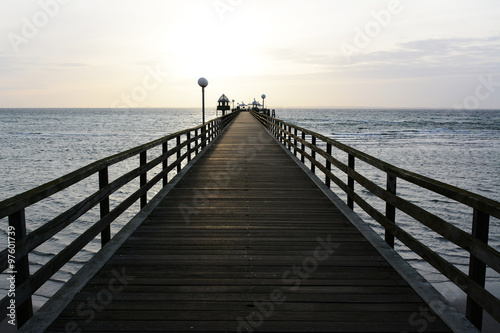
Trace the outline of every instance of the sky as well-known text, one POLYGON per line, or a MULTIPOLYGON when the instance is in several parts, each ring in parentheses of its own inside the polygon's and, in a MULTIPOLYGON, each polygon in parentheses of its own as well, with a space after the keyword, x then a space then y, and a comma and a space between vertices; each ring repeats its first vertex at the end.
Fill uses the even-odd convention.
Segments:
POLYGON ((196 82, 203 76, 210 82, 205 91, 206 105, 214 107, 222 93, 238 102, 248 103, 266 93, 266 105, 270 107, 331 107, 500 109, 500 0, 491 0, 207 0, 1 0, 0 8, 0 108, 31 107, 56 108, 75 107, 123 108, 138 107, 200 107, 201 89, 196 82))

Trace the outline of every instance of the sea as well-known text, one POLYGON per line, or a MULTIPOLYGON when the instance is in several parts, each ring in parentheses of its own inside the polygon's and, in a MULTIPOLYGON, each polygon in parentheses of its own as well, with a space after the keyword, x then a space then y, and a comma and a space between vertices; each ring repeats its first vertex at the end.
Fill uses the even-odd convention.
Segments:
MULTIPOLYGON (((500 110, 411 109, 291 108, 276 108, 276 117, 285 121, 311 130, 348 145, 398 167, 441 181, 500 202, 500 110)), ((90 109, 67 108, 63 109, 0 109, 0 201, 36 187, 100 159, 184 129, 198 126, 202 120, 201 110, 192 108, 90 109)), ((472 209, 458 205, 447 199, 398 180, 398 194, 445 219, 463 230, 470 232, 472 220, 472 209)), ((91 179, 79 187, 73 186, 65 193, 35 205, 26 211, 28 232, 33 230, 87 195, 95 191, 97 179, 91 179)), ((396 222, 457 267, 467 273, 468 253, 451 244, 440 236, 433 233, 401 212, 396 212, 396 222)), ((92 210, 87 216, 34 251, 30 256, 32 274, 92 223, 98 212, 92 210)), ((463 312, 464 294, 431 267, 398 242, 395 249, 440 291, 463 312)), ((36 293, 33 301, 39 307, 101 247, 97 239, 91 243, 36 293)), ((356 162, 357 170, 384 187, 386 175, 361 162, 356 162)), ((489 245, 500 251, 500 221, 491 217, 489 245)), ((500 274, 487 269, 487 288, 498 297, 500 293, 500 274)), ((0 243, 4 249, 7 243, 7 218, 0 221, 0 243)), ((368 192, 361 189, 362 196, 383 212, 383 203, 368 192)), ((355 212, 372 225, 375 231, 382 235, 384 231, 359 208, 355 206, 355 212)), ((114 233, 132 217, 134 213, 127 213, 114 223, 112 229, 114 233)), ((0 298, 7 294, 7 281, 4 273, 0 278, 0 298)), ((216 110, 208 108, 206 112, 206 119, 216 118, 216 110)), ((112 200, 116 202, 127 195, 125 189, 112 200)), ((332 190, 344 200, 346 195, 332 186, 332 190)), ((339 159, 348 159, 339 152, 339 159)), ((134 165, 123 165, 126 170, 134 165)))

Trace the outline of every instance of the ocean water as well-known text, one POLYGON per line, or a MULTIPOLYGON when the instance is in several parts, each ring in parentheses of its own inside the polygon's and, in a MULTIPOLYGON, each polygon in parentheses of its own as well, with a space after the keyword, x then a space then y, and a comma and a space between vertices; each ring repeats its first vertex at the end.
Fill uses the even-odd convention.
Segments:
MULTIPOLYGON (((500 111, 423 110, 339 109, 276 109, 276 116, 283 120, 312 130, 351 146, 394 165, 462 188, 495 200, 500 201, 500 111)), ((97 160, 178 131, 199 125, 201 121, 201 111, 197 109, 0 109, 0 201, 59 177, 97 160)), ((453 203, 446 198, 421 190, 398 179, 398 194, 439 215, 465 231, 470 232, 472 210, 453 203)), ((32 230, 68 207, 70 200, 82 198, 95 191, 97 179, 90 179, 79 187, 71 188, 60 195, 43 201, 27 211, 28 230, 32 230)), ((397 212, 397 223, 402 225, 411 233, 466 273, 468 261, 467 253, 427 230, 401 212, 397 212)), ((94 210, 45 245, 35 250, 30 256, 32 273, 90 225, 98 213, 94 210)), ((34 302, 40 304, 64 283, 86 261, 99 249, 99 241, 93 241, 38 292, 34 302)), ((449 298, 458 298, 456 288, 445 283, 443 277, 400 244, 395 247, 404 257, 449 298)), ((355 168, 377 183, 385 187, 385 174, 358 161, 355 168)), ((500 251, 500 224, 498 220, 490 219, 490 244, 500 251)), ((487 270, 487 284, 493 291, 500 278, 495 272, 487 270)), ((362 191, 364 198, 384 212, 383 204, 366 191, 362 191)), ((6 244, 6 219, 1 219, 0 244, 6 244)), ((114 233, 131 217, 131 213, 125 215, 112 226, 114 233)), ((364 218, 381 234, 382 230, 359 209, 354 210, 364 218)), ((112 206, 125 196, 126 188, 112 198, 112 206)), ((6 280, 0 279, 1 296, 5 295, 6 280)), ((215 118, 215 109, 208 109, 206 119, 215 118)), ((124 164, 116 173, 134 166, 124 164)), ((344 200, 345 194, 332 188, 344 200)), ((347 156, 340 154, 337 158, 346 160, 347 156)))

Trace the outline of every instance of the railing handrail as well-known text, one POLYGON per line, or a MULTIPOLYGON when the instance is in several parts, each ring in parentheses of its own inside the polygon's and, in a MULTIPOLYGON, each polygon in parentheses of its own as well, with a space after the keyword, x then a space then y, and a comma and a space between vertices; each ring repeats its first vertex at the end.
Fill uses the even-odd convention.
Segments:
POLYGON ((257 112, 251 113, 286 147, 290 150, 294 149, 295 155, 300 154, 302 164, 307 159, 310 163, 310 169, 314 174, 317 167, 325 176, 325 182, 328 187, 332 181, 347 194, 347 205, 352 209, 357 204, 385 229, 385 241, 393 248, 395 237, 439 271, 467 294, 466 316, 476 327, 481 328, 483 309, 500 323, 500 300, 485 289, 485 279, 486 265, 500 273, 500 252, 488 245, 489 216, 500 218, 500 202, 482 196, 397 167, 318 133, 257 112), (473 209, 472 230, 470 234, 396 194, 396 181, 398 177, 422 188, 444 196, 473 209), (395 214, 396 208, 400 210, 442 236, 447 240, 461 247, 470 253, 469 276, 464 273, 396 224, 395 214), (387 190, 381 187, 354 170, 356 157, 387 174, 387 190), (355 181, 376 196, 384 201, 386 205, 385 214, 376 209, 355 192, 355 181), (348 154, 348 165, 332 156, 332 146, 348 154), (347 184, 330 171, 333 165, 348 176, 347 184), (316 145, 317 138, 326 144, 326 151, 316 145), (321 155, 325 160, 324 164, 316 159, 316 154, 321 155), (311 137, 310 142, 306 140, 306 134, 311 137))
MULTIPOLYGON (((490 215, 500 219, 500 202, 491 199, 478 194, 413 172, 400 168, 347 145, 318 133, 281 120, 277 118, 267 117, 278 121, 284 125, 289 126, 307 134, 311 135, 344 151, 377 168, 382 171, 386 172, 419 186, 442 195, 473 208, 479 209, 490 215)), ((293 134, 285 130, 284 132, 293 136, 293 134)), ((264 116, 259 114, 258 117, 264 116)))
MULTIPOLYGON (((10 251, 10 246, 0 251, 0 273, 8 269, 12 270, 12 261, 15 261, 16 279, 16 304, 18 329, 32 316, 32 295, 65 264, 100 233, 103 247, 109 240, 111 223, 140 199, 142 209, 147 203, 147 192, 163 179, 163 187, 168 183, 168 173, 175 169, 180 172, 184 161, 190 162, 192 154, 197 155, 210 142, 216 139, 227 125, 234 119, 238 111, 209 121, 199 126, 180 131, 102 159, 76 170, 57 179, 0 202, 0 218, 9 217, 9 231, 15 230, 15 238, 13 237, 15 252, 10 251), (98 190, 51 220, 27 234, 25 212, 26 208, 63 190, 95 174, 99 174, 98 190), (100 204, 100 219, 92 225, 33 274, 29 272, 28 254, 33 250, 75 221, 91 209, 100 204), (110 211, 109 196, 136 178, 140 179, 139 189, 130 195, 110 211), (110 183, 108 179, 108 167, 136 156, 140 157, 139 165, 132 170, 127 170, 110 183), (147 162, 147 154, 148 150, 162 145, 163 150, 158 156, 147 162), (151 179, 147 180, 147 173, 162 163, 162 170, 151 179), (175 139, 175 147, 169 149, 169 141, 175 139), (169 164, 168 158, 173 156, 177 159, 169 164), (187 138, 181 142, 183 135, 187 138)), ((10 296, 5 296, 0 301, 0 321, 6 317, 10 296)))

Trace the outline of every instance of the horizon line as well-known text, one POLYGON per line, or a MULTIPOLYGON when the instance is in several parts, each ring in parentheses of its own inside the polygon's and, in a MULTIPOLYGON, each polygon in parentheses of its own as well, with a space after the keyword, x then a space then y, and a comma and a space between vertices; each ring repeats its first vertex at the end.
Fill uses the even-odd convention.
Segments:
MULTIPOLYGON (((350 109, 354 110, 363 109, 390 110, 404 109, 429 110, 445 110, 468 111, 500 111, 500 108, 473 108, 469 109, 465 108, 443 107, 438 107, 420 106, 416 107, 408 106, 393 106, 389 107, 375 106, 275 106, 268 109, 280 109, 284 110, 289 109, 350 109)), ((81 107, 77 106, 55 107, 49 107, 45 106, 41 107, 19 107, 0 107, 0 110, 11 109, 98 109, 121 110, 159 109, 195 109, 199 108, 201 111, 201 106, 184 106, 180 107, 174 106, 155 106, 133 107, 128 108, 124 107, 81 107)), ((212 110, 216 108, 216 107, 206 107, 206 109, 212 110)))

